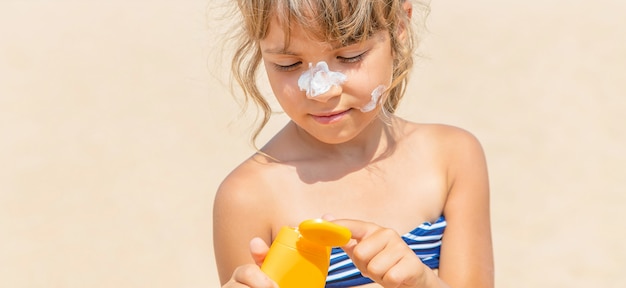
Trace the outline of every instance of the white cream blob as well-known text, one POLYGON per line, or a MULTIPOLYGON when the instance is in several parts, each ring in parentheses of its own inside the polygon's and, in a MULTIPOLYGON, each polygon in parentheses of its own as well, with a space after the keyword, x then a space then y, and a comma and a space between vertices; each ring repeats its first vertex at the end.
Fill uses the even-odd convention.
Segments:
POLYGON ((301 91, 306 91, 306 95, 310 97, 315 97, 328 92, 334 84, 338 86, 347 80, 347 76, 341 72, 330 71, 326 62, 322 61, 317 63, 315 67, 313 67, 312 63, 309 63, 309 69, 301 75, 298 81, 298 85, 301 91))
POLYGON ((380 98, 387 88, 385 85, 379 85, 373 90, 371 94, 371 101, 361 108, 360 109, 361 112, 369 112, 375 109, 380 99, 380 98))

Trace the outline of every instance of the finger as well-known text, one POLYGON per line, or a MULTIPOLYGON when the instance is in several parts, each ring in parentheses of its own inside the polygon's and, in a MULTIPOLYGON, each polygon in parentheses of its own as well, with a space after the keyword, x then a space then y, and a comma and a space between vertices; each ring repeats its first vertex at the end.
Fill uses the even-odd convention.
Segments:
POLYGON ((385 239, 377 240, 376 233, 381 227, 372 223, 356 220, 339 219, 332 221, 336 224, 341 225, 349 229, 352 234, 352 239, 345 245, 341 247, 352 260, 354 264, 365 276, 369 276, 370 272, 367 268, 372 258, 385 248, 386 243, 385 239))
MULTIPOLYGON (((402 259, 406 252, 391 245, 387 245, 380 250, 373 252, 371 258, 367 264, 366 269, 370 275, 375 275, 378 279, 382 279, 384 275, 390 271, 394 266, 401 262, 402 259)), ((357 254, 362 252, 359 251, 357 254)))
POLYGON ((390 244, 377 254, 373 256, 371 260, 367 264, 365 269, 370 278, 386 287, 398 287, 407 283, 413 283, 416 275, 416 271, 423 269, 421 261, 412 251, 405 249, 404 245, 390 244))
MULTIPOLYGON (((371 237, 383 228, 373 223, 356 220, 339 219, 331 221, 336 224, 341 225, 347 228, 351 231, 351 240, 345 245, 341 247, 345 251, 352 257, 353 249, 359 244, 360 248, 358 249, 363 253, 369 255, 368 251, 372 249, 383 249, 379 246, 384 244, 384 240, 382 244, 377 241, 372 241, 371 237), (378 247, 368 247, 374 245, 378 247), (364 243, 362 242, 370 242, 368 243, 364 243)), ((366 257, 366 255, 361 255, 362 257, 366 257)))
POLYGON ((352 235, 352 239, 359 241, 367 237, 373 233, 381 227, 373 223, 356 220, 344 219, 337 219, 331 221, 345 227, 351 231, 352 235))
POLYGON ((232 279, 228 282, 233 285, 227 287, 243 287, 266 288, 274 288, 279 286, 265 274, 261 270, 258 265, 249 264, 237 267, 233 273, 232 279))
POLYGON ((415 257, 403 257, 397 264, 392 267, 382 276, 381 282, 386 287, 417 287, 419 283, 423 283, 424 272, 427 268, 415 257))
POLYGON ((254 237, 250 242, 249 247, 250 245, 250 250, 252 257, 257 265, 260 266, 264 261, 267 254, 269 250, 269 246, 265 243, 265 241, 258 237, 254 237))

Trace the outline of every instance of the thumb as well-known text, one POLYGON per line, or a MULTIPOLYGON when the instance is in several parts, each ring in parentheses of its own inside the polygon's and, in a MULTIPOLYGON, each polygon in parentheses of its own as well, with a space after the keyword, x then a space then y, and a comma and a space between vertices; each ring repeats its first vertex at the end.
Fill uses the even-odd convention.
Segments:
POLYGON ((251 255, 256 264, 259 266, 263 263, 266 256, 269 250, 269 246, 265 243, 265 241, 258 237, 256 237, 251 240, 249 245, 250 249, 251 255))

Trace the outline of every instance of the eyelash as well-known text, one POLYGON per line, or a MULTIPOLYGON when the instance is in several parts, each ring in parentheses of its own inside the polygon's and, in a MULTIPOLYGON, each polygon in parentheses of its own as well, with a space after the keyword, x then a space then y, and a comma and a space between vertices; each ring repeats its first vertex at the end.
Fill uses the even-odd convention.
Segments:
POLYGON ((351 64, 354 63, 360 62, 363 58, 367 52, 367 51, 353 57, 342 57, 338 56, 337 58, 341 60, 342 62, 351 64))
MULTIPOLYGON (((338 56, 337 59, 338 59, 342 62, 347 64, 351 64, 360 62, 367 53, 367 51, 353 57, 344 57, 338 56)), ((294 70, 299 65, 303 63, 301 62, 297 62, 295 63, 290 65, 286 65, 286 66, 282 65, 274 64, 275 69, 279 71, 288 72, 294 70)))
POLYGON ((276 64, 274 64, 274 68, 279 71, 286 72, 294 70, 298 65, 302 64, 302 62, 296 62, 296 63, 289 65, 285 66, 276 64))

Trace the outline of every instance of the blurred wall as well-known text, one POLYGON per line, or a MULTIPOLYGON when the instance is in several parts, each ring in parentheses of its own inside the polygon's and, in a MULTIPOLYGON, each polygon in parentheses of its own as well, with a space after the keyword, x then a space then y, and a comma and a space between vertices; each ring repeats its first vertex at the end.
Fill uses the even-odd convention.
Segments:
MULTIPOLYGON (((247 143, 250 122, 237 120, 238 107, 228 91, 221 62, 215 32, 225 29, 216 20, 224 14, 214 1, 138 1, 2 0, 0 10, 0 287, 218 287, 211 243, 211 211, 214 192, 222 178, 253 151, 247 143)), ((481 138, 489 161, 492 191, 493 231, 498 287, 625 287, 626 277, 622 272, 626 259, 621 217, 625 217, 626 131, 622 111, 626 110, 626 37, 625 2, 605 0, 592 2, 556 0, 536 2, 482 1, 434 1, 421 51, 424 56, 413 73, 411 86, 398 114, 415 121, 448 123, 466 128, 481 138)), ((281 115, 265 130, 264 139, 286 121, 281 115)))

